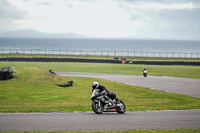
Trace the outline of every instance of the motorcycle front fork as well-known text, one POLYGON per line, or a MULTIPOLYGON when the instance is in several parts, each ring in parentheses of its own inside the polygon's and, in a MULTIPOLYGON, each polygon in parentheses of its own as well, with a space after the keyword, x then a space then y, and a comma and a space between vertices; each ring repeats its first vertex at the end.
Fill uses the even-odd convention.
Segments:
POLYGON ((100 99, 98 102, 98 106, 100 109, 101 106, 100 99))

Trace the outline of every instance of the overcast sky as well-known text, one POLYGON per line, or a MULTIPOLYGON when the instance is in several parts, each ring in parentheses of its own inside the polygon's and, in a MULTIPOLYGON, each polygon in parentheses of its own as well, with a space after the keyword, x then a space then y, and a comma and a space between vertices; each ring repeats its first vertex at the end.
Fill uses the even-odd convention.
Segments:
POLYGON ((194 39, 200 40, 200 0, 0 0, 0 32, 3 32, 19 30, 33 30, 50 33, 73 33, 95 37, 104 37, 108 38, 119 37, 145 38, 152 39, 194 39))

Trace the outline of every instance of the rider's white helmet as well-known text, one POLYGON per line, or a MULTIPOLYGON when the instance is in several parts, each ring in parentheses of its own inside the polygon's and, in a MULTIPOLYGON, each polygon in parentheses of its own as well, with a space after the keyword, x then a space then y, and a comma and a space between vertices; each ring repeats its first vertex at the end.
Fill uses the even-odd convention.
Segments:
POLYGON ((98 88, 99 84, 99 83, 95 81, 95 82, 92 83, 92 87, 94 88, 98 88))

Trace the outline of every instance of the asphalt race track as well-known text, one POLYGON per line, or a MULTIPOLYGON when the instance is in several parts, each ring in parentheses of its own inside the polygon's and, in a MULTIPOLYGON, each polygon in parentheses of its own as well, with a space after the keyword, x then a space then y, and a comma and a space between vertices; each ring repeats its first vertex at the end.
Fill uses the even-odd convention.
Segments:
POLYGON ((162 76, 149 76, 145 78, 142 76, 125 75, 115 74, 109 74, 93 73, 89 73, 71 72, 55 72, 58 74, 62 76, 66 76, 85 77, 91 77, 105 79, 109 80, 123 83, 133 85, 147 87, 153 89, 163 90, 164 91, 187 95, 200 98, 200 79, 179 78, 162 76))
MULTIPOLYGON (((131 111, 124 114, 117 114, 116 112, 108 113, 103 113, 102 115, 98 115, 93 112, 78 112, 68 113, 70 112, 62 113, 0 113, 0 131, 84 131, 107 130, 117 130, 140 129, 166 129, 191 128, 200 129, 200 109, 194 109, 192 110, 182 110, 150 111, 131 111)), ((188 95, 200 98, 200 80, 198 79, 175 78, 171 77, 162 77, 150 76, 146 78, 139 76, 108 74, 103 74, 68 72, 57 72, 57 74, 64 76, 90 77, 99 78, 125 83, 127 84, 148 87, 153 89, 157 89, 181 94, 188 95)))
POLYGON ((199 108, 194 110, 190 110, 168 111, 139 111, 127 112, 124 114, 118 114, 114 112, 110 113, 105 113, 101 115, 98 115, 92 112, 85 112, 63 113, 8 113, 0 114, 0 131, 84 131, 107 130, 117 130, 140 129, 168 129, 187 128, 191 128, 200 129, 200 112, 199 108))

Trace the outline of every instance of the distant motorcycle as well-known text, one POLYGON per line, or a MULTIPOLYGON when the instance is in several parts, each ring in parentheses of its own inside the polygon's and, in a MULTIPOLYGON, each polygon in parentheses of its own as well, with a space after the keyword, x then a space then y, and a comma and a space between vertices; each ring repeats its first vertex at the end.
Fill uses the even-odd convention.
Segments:
POLYGON ((125 113, 126 109, 126 107, 124 103, 116 97, 117 92, 113 93, 111 93, 111 96, 112 102, 108 103, 106 103, 106 98, 104 94, 100 93, 95 89, 92 94, 91 98, 92 102, 92 107, 93 111, 97 114, 102 114, 104 112, 116 112, 120 114, 121 114, 125 113))
POLYGON ((147 70, 144 70, 143 72, 143 76, 146 77, 147 77, 147 70))

